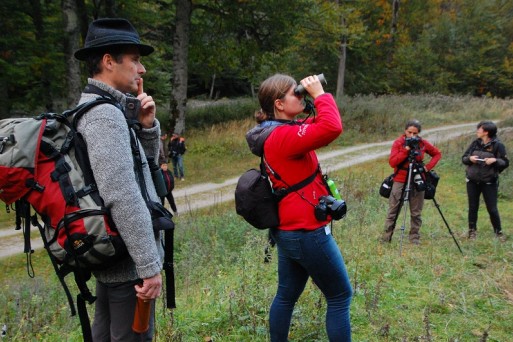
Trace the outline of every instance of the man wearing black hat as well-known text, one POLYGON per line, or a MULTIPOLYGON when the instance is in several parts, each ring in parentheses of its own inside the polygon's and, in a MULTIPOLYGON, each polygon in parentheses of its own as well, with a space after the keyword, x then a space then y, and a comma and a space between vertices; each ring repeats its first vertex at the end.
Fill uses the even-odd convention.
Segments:
MULTIPOLYGON (((128 249, 129 257, 105 270, 95 272, 97 297, 92 332, 94 341, 151 341, 153 334, 153 323, 143 336, 132 331, 132 325, 137 297, 146 301, 151 301, 153 306, 151 321, 154 321, 154 299, 160 295, 162 284, 161 276, 163 253, 160 235, 153 232, 151 218, 136 179, 130 141, 130 132, 123 112, 112 104, 102 104, 94 107, 79 120, 78 129, 86 141, 91 166, 98 189, 128 249)), ((159 150, 160 124, 155 117, 156 105, 152 98, 144 92, 142 76, 146 71, 140 60, 140 56, 145 56, 155 51, 152 47, 141 43, 137 32, 128 20, 107 18, 94 21, 89 27, 84 47, 75 52, 75 58, 86 62, 90 77, 79 103, 94 100, 100 94, 112 98, 123 108, 131 108, 141 127, 134 129, 143 166, 144 179, 149 197, 152 201, 159 202, 147 161, 150 157, 157 161, 159 150)))

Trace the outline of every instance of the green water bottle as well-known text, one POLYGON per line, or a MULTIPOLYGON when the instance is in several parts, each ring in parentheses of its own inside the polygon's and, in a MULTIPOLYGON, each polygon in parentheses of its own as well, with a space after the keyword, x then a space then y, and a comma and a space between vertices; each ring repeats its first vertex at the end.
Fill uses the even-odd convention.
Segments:
POLYGON ((329 187, 331 193, 334 198, 338 200, 341 200, 341 197, 339 192, 336 186, 336 185, 332 179, 328 178, 327 181, 327 183, 329 187))

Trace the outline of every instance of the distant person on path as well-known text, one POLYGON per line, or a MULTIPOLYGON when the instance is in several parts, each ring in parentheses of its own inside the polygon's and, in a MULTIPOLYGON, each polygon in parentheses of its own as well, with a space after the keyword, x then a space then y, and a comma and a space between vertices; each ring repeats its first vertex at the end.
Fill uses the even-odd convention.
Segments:
POLYGON ((142 75, 147 71, 141 63, 141 56, 146 56, 154 51, 153 47, 140 43, 139 35, 131 23, 124 19, 105 18, 94 21, 90 24, 83 48, 76 51, 74 55, 77 59, 86 62, 90 77, 80 99, 81 104, 98 98, 96 91, 116 101, 123 109, 129 100, 140 105, 137 118, 140 124, 139 129, 129 129, 124 113, 116 106, 109 104, 101 104, 89 110, 79 121, 77 129, 87 143, 89 160, 98 189, 127 248, 129 254, 127 258, 104 270, 93 271, 96 281, 96 293, 95 310, 92 331, 94 341, 151 341, 153 337, 154 315, 154 300, 160 295, 162 288, 162 273, 164 252, 160 235, 154 233, 151 216, 136 178, 130 135, 135 133, 142 164, 145 186, 151 201, 159 201, 152 179, 147 159, 158 157, 158 148, 160 125, 155 116, 157 107, 151 96, 144 92, 142 75), (132 328, 137 299, 152 301, 149 330, 141 334, 135 333, 132 328))
POLYGON ((320 222, 315 215, 314 207, 319 204, 319 197, 329 195, 327 186, 319 169, 319 163, 315 150, 327 145, 336 139, 342 133, 342 123, 337 105, 332 95, 325 92, 317 76, 309 76, 300 82, 313 99, 318 112, 317 117, 298 122, 295 117, 304 111, 303 95, 297 95, 293 92, 297 84, 293 78, 287 75, 277 74, 267 79, 260 85, 258 96, 261 109, 255 114, 258 125, 247 133, 248 144, 253 152, 258 155, 264 154, 266 164, 281 176, 281 180, 276 179, 267 167, 274 189, 287 188, 287 184, 297 184, 310 176, 315 175, 312 181, 296 192, 289 193, 279 203, 280 226, 271 230, 271 235, 277 245, 278 253, 278 290, 270 308, 270 336, 272 342, 287 341, 294 307, 310 277, 323 294, 327 302, 326 329, 330 341, 351 341, 350 304, 353 292, 341 252, 331 233, 330 216, 320 222), (267 138, 260 139, 270 126, 276 126, 267 138))
POLYGON ((164 163, 168 163, 169 162, 169 158, 168 156, 169 154, 167 140, 167 134, 163 133, 160 138, 159 145, 159 161, 158 159, 159 165, 160 165, 164 163))
POLYGON ((183 156, 186 152, 185 139, 178 134, 177 133, 173 133, 168 147, 169 151, 169 155, 171 159, 173 166, 173 170, 175 178, 180 178, 183 182, 184 178, 183 156))
POLYGON ((161 163, 160 167, 161 167, 163 175, 165 185, 166 185, 167 194, 163 197, 161 197, 161 202, 163 206, 166 198, 167 199, 173 212, 176 214, 177 213, 177 209, 172 191, 174 190, 174 185, 175 187, 173 174, 169 171, 167 163, 161 163))
POLYGON ((497 205, 499 178, 499 174, 510 165, 506 153, 506 149, 504 145, 497 137, 497 126, 492 121, 482 121, 477 125, 476 138, 470 145, 462 156, 462 162, 466 166, 466 184, 468 199, 468 226, 469 224, 468 238, 472 240, 476 239, 477 233, 477 225, 480 196, 482 194, 496 237, 501 241, 505 241, 506 237, 502 230, 500 217, 497 205))
MULTIPOLYGON (((418 172, 426 172, 433 169, 441 158, 441 151, 419 135, 422 126, 418 120, 411 120, 406 123, 404 134, 395 140, 392 146, 389 158, 389 165, 393 168, 395 173, 394 180, 389 200, 389 206, 385 222, 385 230, 381 238, 381 242, 391 242, 392 237, 400 210, 403 204, 405 186, 408 178, 408 173, 410 161, 419 167, 418 172), (431 156, 431 160, 424 166, 424 157, 426 153, 431 156)), ((408 198, 411 219, 410 224, 409 241, 413 244, 420 244, 420 229, 422 224, 422 220, 421 216, 424 202, 424 191, 415 186, 412 175, 410 182, 410 190, 408 198)))

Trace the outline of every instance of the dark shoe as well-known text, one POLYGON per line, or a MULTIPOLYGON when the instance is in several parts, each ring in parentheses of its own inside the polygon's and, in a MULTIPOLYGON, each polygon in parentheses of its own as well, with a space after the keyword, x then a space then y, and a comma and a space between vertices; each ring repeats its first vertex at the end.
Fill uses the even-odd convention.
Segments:
POLYGON ((503 233, 504 232, 500 231, 495 234, 495 235, 497 239, 499 239, 500 242, 504 242, 508 239, 507 238, 503 233))
POLYGON ((390 232, 386 232, 381 236, 380 241, 382 243, 391 243, 392 233, 390 232))
POLYGON ((476 240, 477 236, 477 232, 476 229, 469 229, 468 234, 468 239, 471 240, 476 240))

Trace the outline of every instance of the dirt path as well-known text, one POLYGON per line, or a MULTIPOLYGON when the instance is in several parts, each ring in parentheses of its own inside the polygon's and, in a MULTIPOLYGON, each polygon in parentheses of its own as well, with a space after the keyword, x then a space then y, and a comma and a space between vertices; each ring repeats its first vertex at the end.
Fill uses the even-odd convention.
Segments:
MULTIPOLYGON (((176 190, 173 192, 179 213, 182 213, 233 200, 233 194, 238 177, 234 177, 221 183, 205 183, 192 185, 185 188, 176 190)), ((342 148, 337 150, 323 153, 319 153, 318 157, 324 171, 330 172, 368 161, 388 156, 393 140, 384 142, 365 144, 342 148)), ((422 130, 422 136, 436 145, 444 141, 450 140, 462 135, 474 132, 477 122, 446 126, 430 129, 422 130)), ((16 231, 13 229, 0 229, 0 258, 23 253, 23 237, 21 231, 16 231)), ((32 248, 37 249, 43 247, 38 231, 35 227, 33 230, 32 248)))

